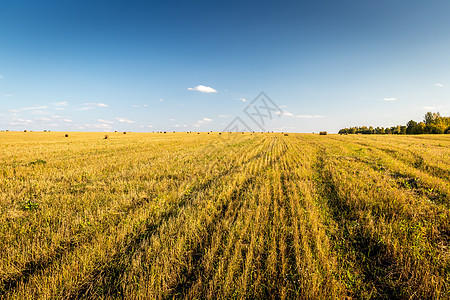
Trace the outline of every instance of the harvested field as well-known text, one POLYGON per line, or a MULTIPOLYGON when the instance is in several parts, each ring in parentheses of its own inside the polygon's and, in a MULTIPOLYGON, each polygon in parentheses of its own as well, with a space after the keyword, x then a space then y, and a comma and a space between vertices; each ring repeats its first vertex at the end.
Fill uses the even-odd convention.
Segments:
POLYGON ((416 298, 450 298, 450 135, 395 136, 389 135, 354 136, 266 133, 201 134, 107 133, 69 133, 70 138, 59 132, 0 132, 0 299, 78 298, 123 298, 127 299, 204 298, 369 299, 416 298))

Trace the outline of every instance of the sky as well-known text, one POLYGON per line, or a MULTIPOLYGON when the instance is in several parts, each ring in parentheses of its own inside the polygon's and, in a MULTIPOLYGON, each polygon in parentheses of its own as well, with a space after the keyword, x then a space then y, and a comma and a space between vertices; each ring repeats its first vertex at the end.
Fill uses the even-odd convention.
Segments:
POLYGON ((210 1, 18 0, 2 0, 0 6, 0 130, 105 131, 223 131, 238 118, 251 130, 267 130, 291 132, 337 132, 340 128, 352 126, 392 126, 412 120, 421 121, 426 111, 438 111, 443 115, 450 116, 450 0, 418 1, 414 0, 270 1, 210 1), (261 91, 274 110, 266 110, 264 124, 250 116, 248 108, 259 107, 262 115, 261 91))

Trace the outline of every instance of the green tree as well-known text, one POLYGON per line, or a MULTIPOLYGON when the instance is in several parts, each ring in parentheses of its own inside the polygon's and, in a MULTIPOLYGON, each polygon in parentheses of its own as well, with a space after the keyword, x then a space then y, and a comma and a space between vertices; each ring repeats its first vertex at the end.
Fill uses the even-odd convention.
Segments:
POLYGON ((435 121, 440 119, 441 117, 440 113, 438 111, 437 113, 427 112, 424 117, 424 122, 427 126, 428 125, 435 123, 435 121))
POLYGON ((417 126, 417 122, 413 121, 415 120, 411 120, 407 123, 407 127, 406 132, 408 134, 413 134, 417 126))
POLYGON ((400 134, 406 134, 407 128, 407 126, 400 126, 400 134))

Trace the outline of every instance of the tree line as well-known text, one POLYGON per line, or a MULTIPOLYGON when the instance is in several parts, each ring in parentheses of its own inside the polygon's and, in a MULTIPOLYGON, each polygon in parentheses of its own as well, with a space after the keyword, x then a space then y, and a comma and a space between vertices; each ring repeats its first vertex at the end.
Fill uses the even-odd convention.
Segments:
POLYGON ((436 113, 428 112, 427 111, 422 122, 418 122, 411 120, 405 125, 399 125, 391 127, 377 127, 375 128, 371 126, 354 127, 346 128, 339 130, 339 134, 445 134, 443 133, 450 134, 450 117, 445 117, 441 116, 439 112, 436 113))

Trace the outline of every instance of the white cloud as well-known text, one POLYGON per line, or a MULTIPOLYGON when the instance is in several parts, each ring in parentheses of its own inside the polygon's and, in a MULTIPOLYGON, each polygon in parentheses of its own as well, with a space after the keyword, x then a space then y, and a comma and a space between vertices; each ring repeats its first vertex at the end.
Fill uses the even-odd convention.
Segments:
POLYGON ((95 121, 102 123, 108 124, 112 124, 116 123, 116 122, 108 120, 98 119, 95 121))
POLYGON ((423 106, 423 109, 426 110, 434 110, 441 109, 444 107, 442 106, 423 106))
POLYGON ((212 122, 214 120, 206 117, 204 118, 200 120, 199 120, 193 124, 193 126, 197 127, 201 127, 199 126, 204 125, 212 122))
POLYGON ((115 119, 120 123, 134 123, 136 122, 125 118, 116 117, 115 119))
POLYGON ((29 119, 13 118, 11 118, 9 123, 7 124, 12 125, 28 125, 34 122, 32 121, 34 120, 29 119))
POLYGON ((91 110, 97 107, 101 108, 105 108, 110 106, 109 105, 104 103, 96 102, 89 102, 85 103, 82 103, 83 107, 76 109, 76 111, 84 111, 91 110))
POLYGON ((93 107, 83 107, 76 110, 80 111, 85 111, 93 109, 93 107))
POLYGON ((67 122, 72 122, 72 120, 66 117, 64 117, 56 115, 52 115, 51 118, 58 121, 67 122))
POLYGON ((243 102, 247 102, 247 99, 240 97, 235 99, 241 101, 243 102))
POLYGON ((42 106, 37 106, 27 107, 19 109, 7 110, 12 113, 17 113, 25 111, 36 111, 33 113, 42 114, 47 114, 47 112, 43 111, 43 110, 48 108, 49 107, 44 105, 42 106))
POLYGON ((10 97, 14 95, 15 94, 4 94, 3 97, 10 97))
POLYGON ((432 85, 438 87, 442 87, 445 86, 441 83, 436 83, 432 85))
POLYGON ((281 112, 277 111, 276 114, 280 116, 292 117, 295 115, 291 113, 290 112, 284 111, 281 112))
POLYGON ((188 90, 192 91, 196 91, 204 93, 217 93, 217 89, 216 91, 214 88, 202 85, 199 85, 193 88, 188 88, 188 90))
POLYGON ((170 121, 177 121, 173 118, 171 118, 170 121))
POLYGON ((104 103, 89 102, 87 103, 83 103, 84 106, 91 107, 109 107, 109 105, 104 103))
POLYGON ((162 102, 165 100, 162 98, 161 98, 157 101, 162 102))
POLYGON ((216 117, 223 118, 228 118, 229 116, 230 115, 221 114, 216 117))
POLYGON ((387 101, 395 101, 398 99, 394 97, 386 97, 378 100, 387 101))
POLYGON ((318 115, 297 115, 294 117, 299 118, 310 119, 319 118, 323 118, 326 116, 318 115))
POLYGON ((181 124, 183 125, 175 124, 177 125, 173 125, 173 127, 178 127, 176 128, 183 127, 188 127, 188 125, 186 124, 181 124))
POLYGON ((62 102, 58 102, 50 103, 54 106, 59 107, 64 107, 69 105, 69 103, 65 101, 60 101, 62 102))
POLYGON ((36 106, 24 108, 22 109, 23 111, 34 110, 41 110, 46 109, 49 107, 45 105, 42 106, 36 106))

